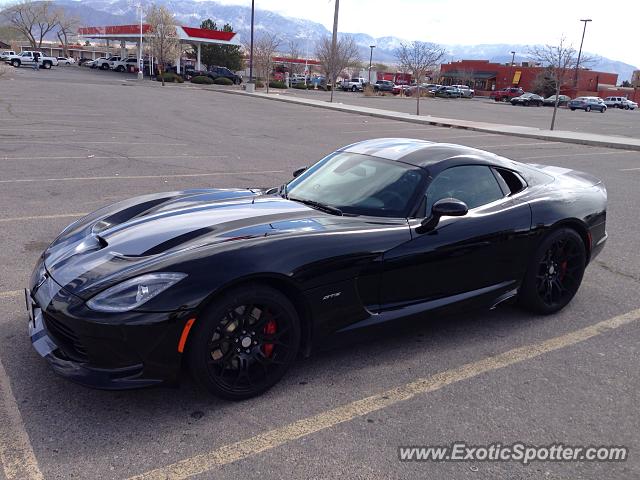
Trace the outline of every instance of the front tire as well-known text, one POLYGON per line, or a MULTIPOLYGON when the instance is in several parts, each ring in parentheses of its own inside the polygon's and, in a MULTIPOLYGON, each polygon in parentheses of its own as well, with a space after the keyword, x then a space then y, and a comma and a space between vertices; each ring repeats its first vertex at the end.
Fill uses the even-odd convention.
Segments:
POLYGON ((585 112, 589 112, 591 111, 591 107, 589 106, 588 105, 585 109, 585 112))
POLYGON ((539 245, 529 264, 519 295, 519 301, 526 309, 545 315, 554 313, 565 307, 572 299, 580 287, 586 265, 586 250, 584 242, 578 233, 570 228, 559 228, 546 236, 539 245))
POLYGON ((20 65, 20 61, 16 59, 15 59, 11 61, 11 65, 16 68, 18 68, 20 65))
POLYGON ((300 345, 301 331, 299 318, 293 304, 279 291, 256 283, 226 293, 209 306, 198 318, 189 339, 187 355, 192 375, 199 384, 216 395, 231 400, 242 400, 261 394, 277 383, 295 360, 300 345))

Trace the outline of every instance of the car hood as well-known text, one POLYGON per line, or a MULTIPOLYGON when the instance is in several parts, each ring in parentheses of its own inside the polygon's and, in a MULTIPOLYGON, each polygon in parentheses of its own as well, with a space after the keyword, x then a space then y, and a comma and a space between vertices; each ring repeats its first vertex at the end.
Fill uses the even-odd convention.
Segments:
POLYGON ((72 294, 87 298, 97 291, 143 271, 149 271, 173 258, 197 248, 209 247, 228 242, 253 240, 285 234, 297 234, 354 227, 356 218, 331 215, 276 195, 263 195, 260 190, 203 190, 162 194, 139 197, 104 208, 67 227, 43 254, 45 267, 54 280, 72 294))

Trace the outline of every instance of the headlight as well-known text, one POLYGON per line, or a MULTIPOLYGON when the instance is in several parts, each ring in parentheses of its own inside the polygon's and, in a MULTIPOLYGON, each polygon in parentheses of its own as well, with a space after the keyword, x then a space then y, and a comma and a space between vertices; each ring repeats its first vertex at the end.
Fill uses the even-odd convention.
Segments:
POLYGON ((107 289, 93 297, 87 302, 87 306, 93 310, 103 312, 125 312, 137 308, 173 285, 187 276, 185 273, 151 273, 132 278, 107 289))

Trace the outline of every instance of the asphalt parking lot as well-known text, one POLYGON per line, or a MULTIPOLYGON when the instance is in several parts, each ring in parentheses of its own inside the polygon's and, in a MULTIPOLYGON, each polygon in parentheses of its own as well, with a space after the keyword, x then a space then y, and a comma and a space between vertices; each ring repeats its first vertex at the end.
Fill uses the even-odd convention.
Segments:
MULTIPOLYGON (((640 153, 410 124, 180 86, 130 82, 109 72, 58 68, 48 72, 20 69, 11 80, 0 80, 0 264, 0 479, 33 479, 223 478, 270 479, 289 478, 570 479, 640 478, 640 418, 639 319, 640 258, 637 254, 640 153), (197 389, 185 374, 181 388, 116 392, 92 391, 56 377, 30 345, 21 291, 41 250, 72 220, 105 204, 139 194, 196 187, 273 186, 285 182, 295 168, 312 163, 339 146, 365 139, 390 136, 412 137, 479 147, 518 160, 584 170, 605 180, 609 194, 608 243, 603 253, 589 267, 579 294, 563 312, 549 317, 533 316, 511 306, 453 317, 429 319, 361 332, 333 340, 310 359, 300 361, 278 385, 262 397, 239 403, 220 401, 197 389), (526 466, 511 462, 401 463, 398 459, 399 445, 445 445, 456 441, 479 444, 524 442, 528 444, 623 445, 631 449, 626 463, 573 463, 539 462, 526 466)), ((589 115, 598 119, 639 112, 613 112, 589 115)))
MULTIPOLYGON (((452 99, 424 97, 421 101, 421 115, 503 124, 527 126, 548 129, 550 125, 553 109, 549 107, 531 107, 513 106, 509 103, 497 102, 487 98, 461 99, 452 99)), ((640 108, 632 111, 610 108, 603 114, 596 112, 572 111, 563 107, 558 110, 555 129, 560 130, 632 137, 636 138, 640 137, 640 108)), ((350 92, 336 91, 334 98, 335 102, 410 113, 416 113, 416 97, 382 96, 365 97, 361 92, 350 92)), ((325 92, 288 89, 285 95, 298 96, 306 98, 329 98, 329 93, 325 92)))

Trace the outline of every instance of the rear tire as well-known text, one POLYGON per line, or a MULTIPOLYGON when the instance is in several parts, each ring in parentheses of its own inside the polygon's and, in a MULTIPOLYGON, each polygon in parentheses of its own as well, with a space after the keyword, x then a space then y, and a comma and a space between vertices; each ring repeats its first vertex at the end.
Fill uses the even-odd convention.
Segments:
POLYGON ((300 344, 301 330, 298 315, 293 305, 280 291, 257 284, 251 284, 227 292, 211 304, 197 319, 189 338, 187 357, 191 372, 197 383, 217 396, 232 400, 243 400, 263 393, 279 381, 296 358, 300 344))
POLYGON ((20 61, 16 59, 15 59, 11 61, 11 65, 16 68, 18 68, 20 65, 20 61))
POLYGON ((540 243, 530 262, 519 293, 519 300, 522 306, 531 311, 545 315, 554 313, 565 307, 572 299, 580 287, 586 265, 586 250, 584 242, 578 233, 570 228, 563 227, 549 233, 540 243))
POLYGON ((591 111, 591 107, 589 106, 588 105, 585 109, 585 112, 589 112, 591 111))

